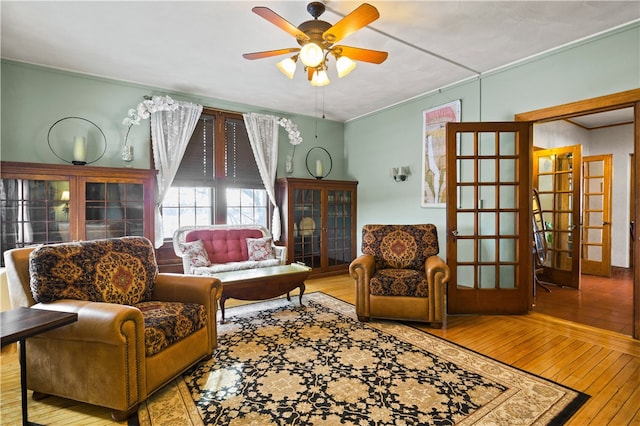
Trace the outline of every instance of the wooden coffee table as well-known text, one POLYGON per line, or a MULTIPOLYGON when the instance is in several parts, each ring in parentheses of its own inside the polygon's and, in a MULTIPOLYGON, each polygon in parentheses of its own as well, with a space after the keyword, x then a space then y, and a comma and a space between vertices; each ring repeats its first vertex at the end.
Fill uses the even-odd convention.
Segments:
POLYGON ((1 346, 20 341, 20 351, 21 383, 22 415, 23 425, 34 425, 35 423, 28 422, 27 407, 26 366, 26 339, 36 335, 71 323, 77 321, 78 316, 77 313, 71 313, 31 308, 20 307, 12 310, 0 313, 0 322, 2 323, 1 334, 1 346))
POLYGON ((242 300, 265 300, 287 293, 287 300, 291 301, 289 292, 296 288, 300 288, 299 301, 302 305, 302 297, 305 290, 304 281, 308 276, 312 268, 296 263, 292 264, 219 273, 211 274, 222 282, 223 288, 220 304, 223 324, 225 320, 225 301, 230 298, 242 300))

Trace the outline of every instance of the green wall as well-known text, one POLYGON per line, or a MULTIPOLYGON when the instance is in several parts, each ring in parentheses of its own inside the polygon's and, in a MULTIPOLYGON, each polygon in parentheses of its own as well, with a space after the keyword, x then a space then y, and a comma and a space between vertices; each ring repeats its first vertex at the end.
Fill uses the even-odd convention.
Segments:
MULTIPOLYGON (((1 129, 0 156, 3 161, 38 162, 42 163, 65 164, 49 148, 47 135, 51 126, 64 117, 80 117, 95 123, 105 135, 107 146, 105 154, 92 166, 124 167, 125 163, 119 158, 127 128, 121 123, 130 108, 135 108, 145 95, 168 94, 177 100, 194 102, 209 107, 242 112, 261 112, 289 118, 297 125, 304 139, 295 149, 293 177, 310 177, 305 166, 305 155, 313 146, 320 145, 329 151, 333 159, 333 169, 327 179, 344 179, 346 175, 346 165, 344 159, 344 123, 317 119, 318 137, 316 141, 316 119, 308 116, 298 116, 215 99, 171 92, 156 88, 79 74, 5 60, 1 61, 1 129)), ((134 146, 134 159, 132 166, 138 168, 150 168, 150 129, 148 120, 143 120, 139 126, 132 126, 128 141, 134 146)), ((285 130, 281 128, 280 135, 278 175, 285 176, 285 156, 293 150, 285 130)), ((52 144, 62 158, 70 160, 72 156, 71 140, 67 146, 53 139, 52 144)), ((72 123, 78 120, 68 120, 63 124, 72 123)), ((60 124, 53 129, 55 134, 59 128, 60 124)))
POLYGON ((368 223, 434 223, 438 227, 441 257, 446 257, 446 210, 442 208, 422 208, 420 203, 422 155, 422 111, 454 100, 461 99, 461 121, 512 121, 515 114, 633 89, 640 88, 640 23, 635 23, 594 38, 484 75, 393 107, 346 123, 344 137, 349 175, 358 180, 358 229, 368 223), (404 182, 397 183, 390 177, 390 167, 411 166, 412 175, 404 182))
MULTIPOLYGON (((503 69, 487 73, 481 77, 450 86, 379 112, 345 123, 318 119, 318 140, 315 139, 316 118, 259 109, 247 105, 165 91, 161 89, 50 69, 8 61, 1 61, 1 99, 2 103, 0 156, 2 160, 62 163, 48 148, 47 133, 52 124, 63 117, 78 116, 95 122, 105 133, 108 144, 107 153, 95 166, 124 166, 119 154, 126 129, 121 123, 128 110, 138 104, 144 95, 168 94, 178 100, 196 102, 206 106, 242 112, 252 111, 270 113, 291 118, 298 126, 305 140, 296 148, 293 177, 309 177, 305 165, 305 155, 316 144, 325 148, 332 154, 333 166, 329 179, 358 179, 358 231, 364 223, 435 223, 440 231, 441 255, 445 255, 445 208, 424 208, 420 206, 422 151, 422 111, 458 99, 462 100, 462 121, 512 120, 514 114, 628 90, 640 87, 640 23, 634 23, 594 38, 503 69), (411 166, 412 174, 405 182, 397 183, 390 176, 390 167, 411 166)), ((134 167, 149 168, 149 126, 144 120, 142 125, 133 128, 129 139, 136 149, 134 167)), ((292 149, 285 132, 281 130, 278 175, 285 176, 284 167, 285 157, 292 149)))

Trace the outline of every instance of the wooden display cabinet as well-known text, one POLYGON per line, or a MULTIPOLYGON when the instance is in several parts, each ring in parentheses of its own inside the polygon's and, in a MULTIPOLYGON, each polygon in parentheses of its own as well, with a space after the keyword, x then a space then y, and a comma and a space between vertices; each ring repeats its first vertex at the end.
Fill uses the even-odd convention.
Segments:
POLYGON ((315 277, 346 273, 351 262, 356 256, 356 228, 357 182, 317 179, 281 178, 276 181, 276 193, 282 216, 282 235, 279 244, 287 246, 287 263, 301 262, 312 268, 311 276, 315 277))
POLYGON ((125 236, 144 236, 153 241, 154 227, 155 170, 14 162, 1 162, 1 175, 0 200, 2 207, 2 251, 16 247, 21 247, 30 245, 125 236))

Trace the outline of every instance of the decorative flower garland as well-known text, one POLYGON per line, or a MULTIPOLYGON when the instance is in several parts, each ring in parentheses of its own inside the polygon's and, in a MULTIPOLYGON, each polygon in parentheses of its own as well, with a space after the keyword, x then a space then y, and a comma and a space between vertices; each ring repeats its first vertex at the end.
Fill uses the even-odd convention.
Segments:
POLYGON ((279 118, 278 124, 282 127, 288 132, 289 140, 290 144, 294 146, 299 145, 303 140, 300 132, 297 127, 297 125, 293 123, 290 119, 286 118, 279 118))
POLYGON ((162 111, 173 111, 177 109, 179 105, 168 95, 166 96, 161 96, 145 97, 145 100, 138 104, 136 109, 129 109, 127 117, 124 118, 122 124, 128 127, 124 142, 125 147, 127 144, 129 133, 133 125, 139 125, 141 119, 148 119, 151 113, 162 111))

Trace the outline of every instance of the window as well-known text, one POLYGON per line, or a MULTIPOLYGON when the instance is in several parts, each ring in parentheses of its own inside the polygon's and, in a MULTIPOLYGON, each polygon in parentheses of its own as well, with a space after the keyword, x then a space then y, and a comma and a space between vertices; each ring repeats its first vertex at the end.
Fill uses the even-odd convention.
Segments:
POLYGON ((163 234, 165 239, 170 239, 178 227, 218 223, 239 224, 255 223, 268 226, 268 212, 269 208, 266 191, 260 177, 250 144, 242 115, 233 113, 204 108, 185 153, 171 188, 168 192, 162 207, 163 221, 163 234))
POLYGON ((228 188, 226 192, 227 210, 227 219, 226 223, 231 224, 251 224, 256 223, 265 225, 267 221, 266 213, 268 208, 266 191, 263 189, 235 188, 228 188))

